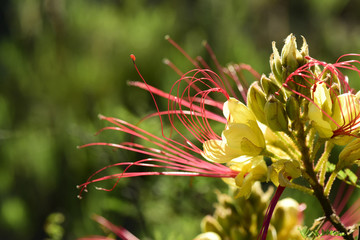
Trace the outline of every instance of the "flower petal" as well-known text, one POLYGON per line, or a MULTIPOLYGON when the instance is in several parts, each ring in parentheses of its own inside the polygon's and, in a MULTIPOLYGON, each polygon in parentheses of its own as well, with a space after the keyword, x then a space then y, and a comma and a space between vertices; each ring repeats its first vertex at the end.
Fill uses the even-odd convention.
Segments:
POLYGON ((223 139, 226 143, 225 147, 225 151, 230 154, 239 156, 243 155, 247 155, 254 156, 259 155, 265 147, 265 140, 263 135, 260 129, 255 122, 249 125, 236 123, 234 124, 229 124, 227 129, 222 132, 223 139))
POLYGON ((311 103, 309 105, 308 115, 309 119, 313 121, 313 124, 315 128, 318 132, 320 137, 323 138, 331 138, 333 135, 333 130, 330 123, 327 121, 323 119, 323 114, 322 112, 315 104, 311 103))
POLYGON ((223 113, 225 117, 228 121, 230 123, 243 123, 245 124, 251 121, 257 122, 255 116, 250 109, 248 109, 246 105, 234 98, 229 98, 229 100, 224 103, 223 109, 223 113))
POLYGON ((208 140, 203 143, 203 149, 202 156, 209 161, 211 161, 219 163, 225 163, 238 156, 237 154, 230 151, 226 152, 225 148, 225 144, 223 141, 219 140, 208 140))

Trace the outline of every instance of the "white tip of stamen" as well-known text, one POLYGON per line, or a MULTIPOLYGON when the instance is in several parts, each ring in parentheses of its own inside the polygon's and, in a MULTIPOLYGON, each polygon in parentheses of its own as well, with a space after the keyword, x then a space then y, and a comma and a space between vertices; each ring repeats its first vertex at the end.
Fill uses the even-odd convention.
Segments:
POLYGON ((161 61, 166 65, 168 65, 170 62, 170 60, 166 58, 165 58, 161 61))

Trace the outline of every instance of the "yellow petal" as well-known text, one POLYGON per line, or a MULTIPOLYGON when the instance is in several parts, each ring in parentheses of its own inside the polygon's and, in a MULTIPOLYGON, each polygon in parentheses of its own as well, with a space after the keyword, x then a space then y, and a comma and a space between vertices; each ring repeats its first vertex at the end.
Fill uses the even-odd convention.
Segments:
MULTIPOLYGON (((356 120, 358 115, 360 114, 360 106, 359 101, 356 97, 355 95, 347 93, 348 94, 343 94, 339 96, 338 95, 337 101, 338 102, 334 103, 333 118, 338 125, 341 126, 349 124, 351 122, 356 120)), ((352 123, 352 124, 354 128, 358 127, 358 124, 352 123)))
POLYGON ((240 172, 247 171, 251 166, 252 165, 252 161, 259 161, 258 159, 262 160, 263 158, 263 156, 255 156, 257 157, 249 156, 241 156, 231 160, 228 165, 231 169, 240 172), (249 167, 244 167, 244 166, 248 166, 249 167))
POLYGON ((256 122, 256 120, 255 116, 250 109, 248 109, 246 105, 234 98, 230 98, 229 100, 224 103, 223 109, 223 113, 225 117, 228 121, 230 123, 245 123, 245 124, 250 121, 252 121, 256 122))
POLYGON ((229 161, 234 158, 238 157, 238 155, 231 155, 233 154, 231 151, 225 152, 225 144, 223 141, 219 140, 208 140, 203 143, 203 149, 202 156, 206 159, 210 161, 221 163, 225 163, 229 161))
POLYGON ((327 119, 327 121, 323 119, 323 113, 315 104, 311 103, 309 105, 308 115, 309 119, 313 121, 313 125, 318 132, 320 137, 323 138, 331 138, 333 135, 333 129, 329 121, 331 121, 332 120, 328 118, 330 117, 325 116, 327 119))
POLYGON ((335 144, 341 146, 343 146, 347 144, 352 141, 355 137, 347 135, 340 135, 338 136, 337 136, 331 139, 330 141, 335 144))
POLYGON ((324 111, 328 114, 331 115, 332 113, 332 102, 329 91, 325 83, 318 83, 314 85, 313 89, 313 91, 316 86, 315 92, 314 90, 313 95, 313 99, 315 104, 317 105, 324 111))
POLYGON ((297 178, 301 176, 301 171, 299 162, 294 160, 281 159, 273 163, 269 168, 269 176, 271 180, 276 186, 284 182, 284 180, 280 179, 279 180, 279 175, 287 180, 287 177, 291 177, 293 179, 297 178))
POLYGON ((242 155, 246 155, 255 156, 260 154, 265 147, 265 141, 263 135, 261 131, 257 125, 251 125, 251 126, 243 124, 239 124, 230 124, 227 129, 223 131, 223 140, 226 142, 225 147, 226 152, 230 153, 230 155, 235 155, 239 156, 242 155))
POLYGON ((360 140, 358 137, 351 142, 340 152, 339 157, 339 161, 337 165, 337 170, 340 170, 346 167, 350 167, 352 165, 358 160, 360 159, 360 140))
POLYGON ((239 192, 238 196, 243 196, 247 199, 249 197, 251 192, 251 188, 255 181, 262 181, 266 180, 268 170, 265 161, 264 161, 262 156, 252 158, 250 161, 241 162, 237 164, 241 165, 237 167, 239 167, 242 165, 240 173, 239 173, 235 179, 236 184, 239 188, 239 192))

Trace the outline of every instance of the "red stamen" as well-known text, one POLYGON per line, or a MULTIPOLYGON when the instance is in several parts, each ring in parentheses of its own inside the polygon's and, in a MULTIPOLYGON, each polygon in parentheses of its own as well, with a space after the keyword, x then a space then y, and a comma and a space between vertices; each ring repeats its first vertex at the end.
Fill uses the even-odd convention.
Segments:
POLYGON ((266 212, 264 221, 261 229, 257 239, 266 240, 268 230, 270 223, 271 218, 274 210, 280 198, 280 197, 285 189, 286 188, 279 185, 268 207, 266 212))
MULTIPOLYGON (((226 74, 208 45, 206 46, 220 73, 220 76, 209 69, 200 68, 200 64, 192 58, 179 46, 171 38, 167 37, 168 41, 174 46, 197 68, 184 74, 169 60, 163 61, 181 76, 174 84, 168 93, 147 84, 135 63, 136 59, 134 55, 130 55, 136 70, 143 82, 129 82, 129 84, 146 90, 150 93, 156 108, 156 113, 150 114, 143 118, 140 122, 150 117, 158 116, 160 120, 162 138, 154 135, 134 125, 119 119, 100 116, 100 118, 114 124, 104 128, 98 132, 108 130, 119 131, 151 143, 154 147, 147 147, 133 142, 115 143, 106 143, 102 142, 86 144, 80 147, 95 146, 108 146, 143 154, 150 157, 133 162, 121 162, 102 168, 90 176, 86 182, 80 185, 80 195, 87 187, 91 183, 112 179, 118 179, 110 189, 98 188, 107 191, 111 191, 122 177, 129 177, 153 175, 196 176, 224 178, 235 178, 239 173, 221 164, 202 159, 202 150, 188 139, 178 126, 177 121, 200 143, 212 139, 222 139, 219 135, 213 131, 210 122, 212 120, 226 124, 226 120, 222 115, 223 102, 230 98, 229 89, 232 96, 236 96, 228 79, 233 79, 245 100, 247 87, 242 87, 243 77, 240 70, 247 70, 255 76, 256 72, 246 65, 238 65, 231 69, 226 69, 226 74), (164 135, 163 115, 167 115, 171 128, 171 133, 176 132, 183 139, 183 143, 164 135), (149 171, 131 172, 127 171, 133 166, 137 166, 156 169, 161 168, 171 171, 149 171), (156 101, 155 96, 163 97, 168 100, 167 110, 161 112, 156 101), (105 176, 97 176, 108 169, 119 166, 125 169, 119 173, 105 176), (224 100, 218 100, 212 95, 220 94, 224 100), (218 113, 212 111, 217 109, 218 113)), ((207 68, 208 66, 203 59, 198 58, 200 63, 207 68)))

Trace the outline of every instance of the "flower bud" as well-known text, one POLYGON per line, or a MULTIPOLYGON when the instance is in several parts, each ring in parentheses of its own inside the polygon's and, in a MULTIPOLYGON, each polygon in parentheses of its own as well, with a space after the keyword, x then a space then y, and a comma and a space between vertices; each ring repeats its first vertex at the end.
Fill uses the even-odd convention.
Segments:
POLYGON ((264 109, 265 114, 267 122, 267 124, 271 129, 275 131, 279 131, 288 132, 288 119, 284 108, 282 103, 277 100, 274 96, 271 96, 266 103, 264 109))
POLYGON ((197 236, 196 236, 194 240, 220 240, 222 239, 217 233, 213 232, 206 232, 201 234, 197 236))
POLYGON ((274 75, 276 79, 279 83, 283 82, 282 76, 283 70, 283 68, 280 55, 279 54, 277 47, 276 49, 276 44, 277 43, 273 42, 272 43, 273 54, 271 54, 270 59, 270 64, 271 70, 274 75))
POLYGON ((293 121, 299 119, 300 113, 300 109, 299 104, 295 97, 291 95, 287 100, 286 105, 286 112, 288 117, 293 121))
POLYGON ((285 43, 285 44, 282 50, 281 56, 282 64, 288 71, 290 73, 296 70, 299 66, 299 64, 297 58, 299 55, 301 56, 297 49, 296 38, 293 34, 291 34, 286 38, 285 43))
POLYGON ((309 52, 308 45, 305 38, 302 36, 301 36, 303 41, 302 48, 301 46, 300 55, 303 57, 301 58, 298 57, 297 60, 300 64, 301 65, 306 64, 307 61, 309 61, 304 58, 307 56, 309 56, 309 52), (302 58, 302 63, 300 63, 300 61, 302 58))
POLYGON ((262 87, 264 90, 265 95, 268 96, 270 94, 275 94, 275 92, 279 90, 279 87, 276 85, 274 75, 271 75, 270 78, 267 77, 263 74, 260 79, 260 83, 262 87))
POLYGON ((266 118, 264 112, 264 108, 266 101, 265 94, 260 86, 258 81, 255 81, 250 87, 248 91, 248 98, 247 96, 248 104, 249 108, 250 108, 256 117, 258 121, 262 122, 262 123, 266 124, 266 118))
POLYGON ((212 232, 219 233, 223 232, 223 228, 222 227, 217 220, 213 217, 209 215, 208 215, 204 217, 201 222, 201 228, 203 232, 212 232))
POLYGON ((272 73, 277 84, 282 84, 289 75, 293 72, 299 67, 307 63, 309 61, 304 57, 309 55, 308 45, 304 37, 302 37, 303 43, 300 52, 297 48, 296 38, 292 33, 285 39, 285 43, 283 47, 281 53, 281 57, 274 41, 272 45, 273 52, 270 57, 270 65, 272 73))
POLYGON ((274 214, 272 220, 274 226, 278 231, 278 239, 287 239, 292 235, 291 232, 295 229, 296 229, 300 221, 299 214, 300 216, 300 206, 298 202, 291 198, 286 198, 279 201, 274 211, 274 214))
POLYGON ((270 74, 268 78, 264 75, 261 76, 260 83, 262 88, 264 92, 266 97, 273 95, 279 100, 283 103, 285 103, 285 95, 283 89, 277 84, 277 80, 275 78, 273 74, 270 74))

